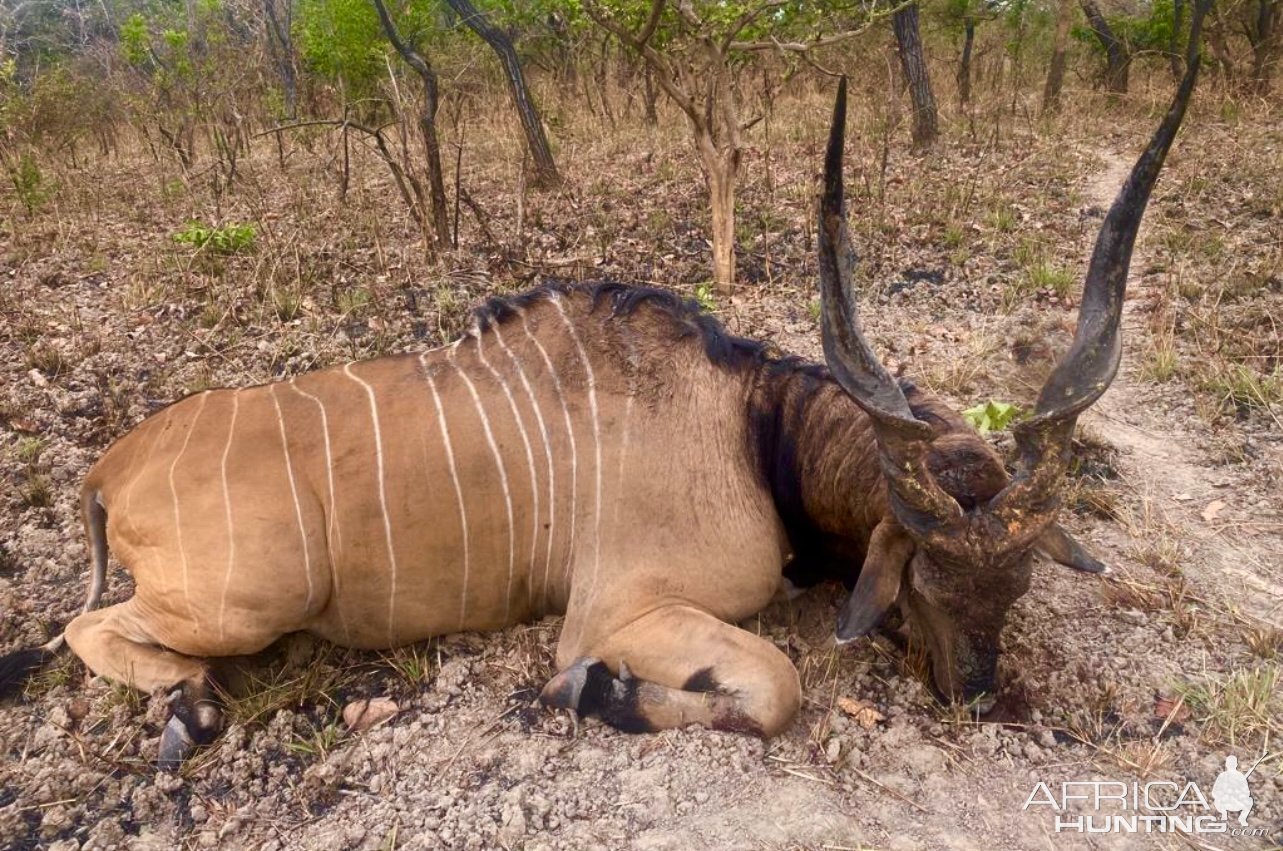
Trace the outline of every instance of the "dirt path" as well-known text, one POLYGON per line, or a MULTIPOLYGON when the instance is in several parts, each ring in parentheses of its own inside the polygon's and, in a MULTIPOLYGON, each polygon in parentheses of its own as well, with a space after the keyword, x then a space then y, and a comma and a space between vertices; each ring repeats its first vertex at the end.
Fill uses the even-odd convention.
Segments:
MULTIPOLYGON (((1082 422, 1124 453, 1127 480, 1141 499, 1146 516, 1137 520, 1152 534, 1173 535, 1189 546, 1179 566, 1227 603, 1278 628, 1283 628, 1283 535, 1279 535, 1280 504, 1254 489, 1249 470, 1240 465, 1217 465, 1208 455, 1209 427, 1194 417, 1190 406, 1159 407, 1152 387, 1139 378, 1148 340, 1147 315, 1166 284, 1161 274, 1147 274, 1153 263, 1141 230, 1123 313, 1124 358, 1120 372, 1106 395, 1082 417, 1082 422)), ((1107 211, 1132 164, 1126 156, 1106 148, 1093 151, 1104 165, 1086 184, 1083 196, 1088 207, 1107 211)))

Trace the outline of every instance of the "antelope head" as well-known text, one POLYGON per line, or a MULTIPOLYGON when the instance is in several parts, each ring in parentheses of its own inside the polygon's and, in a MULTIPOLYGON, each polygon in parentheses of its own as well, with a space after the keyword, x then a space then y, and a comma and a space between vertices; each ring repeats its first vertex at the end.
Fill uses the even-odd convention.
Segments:
POLYGON ((1062 480, 1068 464, 1076 418, 1105 392, 1120 365, 1119 325, 1130 256, 1147 200, 1183 116, 1199 68, 1196 49, 1201 14, 1195 14, 1187 72, 1164 119, 1112 205, 1099 232, 1087 274, 1073 344, 1041 389, 1033 416, 1015 427, 1016 470, 1009 478, 993 451, 973 432, 930 424, 915 416, 902 389, 877 358, 860 329, 852 270, 857 260, 845 220, 842 175, 846 82, 839 86, 827 150, 819 232, 823 346, 829 370, 846 393, 870 417, 891 512, 874 531, 858 581, 837 623, 838 640, 847 642, 873 629, 892 604, 898 604, 913 632, 929 652, 934 685, 945 698, 973 702, 981 713, 993 707, 999 638, 1011 606, 1030 586, 1033 551, 1038 548, 1071 567, 1098 572, 1103 569, 1055 524, 1062 480))

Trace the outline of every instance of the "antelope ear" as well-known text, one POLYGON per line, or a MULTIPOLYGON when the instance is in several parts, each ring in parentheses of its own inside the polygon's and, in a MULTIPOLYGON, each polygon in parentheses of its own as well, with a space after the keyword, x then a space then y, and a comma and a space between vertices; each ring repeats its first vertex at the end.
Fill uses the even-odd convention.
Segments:
POLYGON ((837 639, 839 643, 845 643, 866 634, 876 627, 898 596, 904 571, 913 550, 912 540, 896 523, 884 520, 874 529, 863 566, 855 586, 838 618, 837 639))
POLYGON ((1091 555, 1058 524, 1051 524, 1036 543, 1037 549, 1050 558, 1061 564, 1083 572, 1099 574, 1109 573, 1110 569, 1091 555))

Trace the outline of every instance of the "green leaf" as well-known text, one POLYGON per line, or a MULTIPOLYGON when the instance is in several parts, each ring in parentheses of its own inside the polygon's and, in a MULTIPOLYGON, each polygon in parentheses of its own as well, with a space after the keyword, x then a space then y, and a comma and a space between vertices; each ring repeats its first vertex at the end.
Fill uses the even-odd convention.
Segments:
POLYGON ((1012 403, 989 400, 962 412, 963 418, 982 435, 988 434, 995 431, 1001 431, 1024 416, 1024 410, 1012 403))

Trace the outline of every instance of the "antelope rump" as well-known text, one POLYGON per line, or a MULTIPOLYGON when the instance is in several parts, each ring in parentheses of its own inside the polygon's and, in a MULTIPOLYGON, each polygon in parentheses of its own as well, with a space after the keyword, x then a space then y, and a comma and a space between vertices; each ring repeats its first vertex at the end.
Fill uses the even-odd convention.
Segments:
POLYGON ((1192 61, 1170 109, 1103 222, 1087 276, 1074 343, 1041 391, 1034 416, 1016 428, 1018 459, 1012 476, 986 442, 941 401, 889 377, 860 332, 852 274, 856 258, 845 224, 842 177, 846 82, 840 84, 826 156, 819 240, 825 367, 774 354, 765 344, 730 336, 715 319, 667 292, 615 284, 551 285, 482 306, 471 331, 446 348, 349 364, 258 387, 205 391, 161 410, 114 443, 87 475, 80 500, 94 561, 86 609, 47 645, 0 658, 0 690, 13 687, 66 643, 98 675, 145 690, 174 689, 173 712, 160 741, 160 764, 174 766, 222 725, 204 659, 257 652, 287 633, 303 630, 348 647, 387 648, 454 631, 492 629, 558 612, 566 615, 544 704, 593 713, 622 730, 653 730, 693 723, 772 736, 788 726, 801 701, 797 671, 776 646, 733 625, 767 605, 790 558, 798 573, 857 577, 836 629, 843 642, 870 631, 895 603, 928 650, 940 695, 986 708, 993 700, 1000 635, 1010 605, 1028 589, 1035 549, 1079 570, 1103 570, 1054 523, 1076 417, 1103 393, 1119 366, 1119 319, 1131 250, 1146 201, 1185 111, 1198 67, 1192 61), (109 548, 134 575, 136 594, 126 602, 99 609, 109 548))

